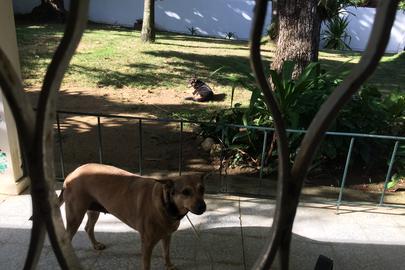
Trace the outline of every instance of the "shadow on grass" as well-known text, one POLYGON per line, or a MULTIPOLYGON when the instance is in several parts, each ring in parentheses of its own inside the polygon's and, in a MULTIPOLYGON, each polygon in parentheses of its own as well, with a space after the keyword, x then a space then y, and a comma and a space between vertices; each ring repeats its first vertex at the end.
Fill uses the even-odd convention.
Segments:
POLYGON ((99 87, 112 87, 116 88, 131 87, 146 89, 152 89, 162 87, 170 87, 183 82, 185 87, 187 86, 187 80, 195 75, 206 80, 214 81, 221 86, 232 87, 234 83, 227 77, 229 73, 239 74, 240 78, 247 82, 253 83, 250 74, 250 67, 249 58, 240 56, 214 55, 205 55, 193 53, 187 53, 172 51, 159 51, 155 52, 145 52, 145 53, 161 59, 180 59, 180 61, 174 60, 166 70, 164 65, 160 66, 155 64, 136 63, 127 65, 130 69, 126 72, 116 71, 108 69, 98 68, 91 68, 76 64, 71 64, 68 70, 86 75, 94 80, 99 87), (223 66, 223 70, 216 74, 214 78, 210 78, 208 74, 223 66))
MULTIPOLYGON (((180 43, 172 43, 165 41, 161 41, 157 40, 155 43, 155 44, 172 46, 189 48, 204 49, 213 49, 211 48, 228 50, 230 49, 234 50, 238 50, 247 51, 248 49, 248 47, 226 47, 214 46, 216 47, 211 46, 193 45, 180 43)), ((205 42, 207 42, 206 40, 205 42)))
MULTIPOLYGON (((156 45, 174 45, 180 50, 172 51, 160 50, 145 52, 164 61, 171 57, 182 61, 173 61, 168 71, 158 65, 130 64, 131 70, 127 73, 112 71, 101 68, 97 69, 87 68, 87 72, 93 77, 98 77, 97 81, 99 86, 112 86, 118 88, 126 86, 133 87, 141 87, 145 88, 164 85, 169 86, 177 83, 184 77, 190 77, 197 71, 206 78, 212 72, 220 67, 228 67, 212 79, 221 85, 229 87, 232 83, 225 77, 230 73, 240 74, 243 79, 248 80, 246 74, 251 72, 248 56, 247 42, 185 35, 167 32, 159 32, 156 45), (218 49, 224 48, 231 50, 246 50, 246 56, 208 55, 181 51, 182 48, 201 49, 208 47, 207 43, 218 45, 218 49)), ((17 33, 19 46, 25 49, 20 51, 24 78, 36 78, 38 71, 46 68, 47 63, 50 59, 64 30, 64 25, 60 24, 31 25, 23 24, 17 24, 17 33)), ((405 53, 385 57, 375 73, 369 81, 387 91, 399 88, 404 88, 405 74, 405 53)), ((320 60, 326 70, 330 70, 342 65, 345 60, 351 57, 357 58, 362 54, 355 52, 346 52, 323 50, 327 55, 323 56, 320 60)), ((90 24, 86 32, 90 33, 100 31, 114 31, 118 35, 134 36, 133 30, 121 27, 95 24, 90 24)), ((348 63, 341 67, 344 71, 353 68, 354 63, 348 63)), ((270 63, 270 57, 265 57, 264 66, 268 67, 270 63)), ((76 68, 80 73, 85 68, 77 66, 76 68)), ((268 51, 267 47, 263 46, 263 51, 268 51)))
MULTIPOLYGON (((207 55, 194 53, 190 53, 178 51, 161 51, 148 51, 143 53, 163 59, 180 59, 180 61, 176 61, 176 65, 180 67, 189 74, 194 74, 196 70, 204 71, 204 74, 196 74, 200 77, 208 77, 209 74, 217 69, 222 67, 223 69, 216 74, 216 80, 218 84, 229 87, 233 85, 233 81, 226 78, 229 73, 238 74, 240 78, 246 82, 254 83, 249 75, 251 72, 250 64, 248 56, 242 56, 216 55, 207 55)), ((269 66, 268 62, 264 60, 264 66, 269 66)))
MULTIPOLYGON (((248 56, 248 49, 245 42, 233 41, 211 38, 197 37, 180 35, 173 33, 162 32, 155 46, 159 47, 159 41, 164 46, 174 41, 173 48, 178 48, 178 51, 165 51, 143 52, 154 57, 153 62, 162 62, 162 65, 156 64, 133 63, 127 64, 128 69, 124 71, 116 71, 102 67, 94 68, 79 64, 69 66, 68 74, 87 74, 91 81, 100 87, 111 86, 117 88, 127 87, 150 88, 163 86, 172 87, 188 78, 192 77, 197 72, 199 76, 207 79, 212 72, 220 67, 226 67, 214 77, 209 79, 223 86, 229 86, 233 84, 225 77, 230 73, 240 74, 244 79, 250 81, 246 75, 251 72, 248 56), (203 50, 208 42, 212 44, 217 44, 225 49, 232 50, 237 48, 246 50, 246 56, 212 55, 201 53, 188 53, 180 51, 186 46, 203 50)), ((22 61, 23 75, 24 79, 39 81, 40 79, 38 75, 44 72, 57 46, 63 31, 63 25, 54 24, 37 26, 21 25, 17 27, 18 39, 22 61)), ((99 31, 118 31, 117 35, 128 33, 131 37, 135 37, 131 30, 114 27, 98 26, 91 25, 85 32, 89 33, 99 31)), ((83 55, 83 61, 87 60, 85 56, 93 52, 78 52, 77 55, 83 55)), ((95 38, 97 44, 102 44, 101 38, 95 38)), ((108 59, 100 61, 106 61, 106 67, 108 59)))

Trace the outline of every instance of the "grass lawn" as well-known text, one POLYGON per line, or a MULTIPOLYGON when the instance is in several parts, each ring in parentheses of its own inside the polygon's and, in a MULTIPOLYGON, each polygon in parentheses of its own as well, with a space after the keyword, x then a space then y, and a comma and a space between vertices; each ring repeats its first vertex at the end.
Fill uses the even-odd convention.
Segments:
MULTIPOLYGON (((78 93, 81 88, 103 90, 116 93, 129 92, 133 94, 128 99, 136 98, 136 92, 154 91, 161 93, 168 93, 166 97, 175 93, 185 93, 190 91, 187 87, 187 81, 191 76, 196 75, 209 83, 216 93, 222 93, 224 97, 223 101, 212 102, 202 105, 198 109, 209 110, 229 106, 232 83, 227 77, 232 74, 249 81, 247 75, 250 71, 248 42, 209 38, 204 38, 164 32, 158 33, 156 44, 142 44, 139 37, 141 32, 129 29, 99 25, 90 25, 86 31, 76 54, 73 59, 63 82, 62 89, 76 89, 78 93), (225 67, 213 76, 209 77, 212 72, 221 67, 225 67)), ((62 34, 64 27, 58 24, 44 25, 17 25, 17 33, 24 84, 27 88, 32 90, 39 89, 47 66, 62 34)), ((377 84, 386 91, 397 88, 405 89, 405 53, 385 56, 370 82, 377 84)), ((361 54, 354 52, 320 51, 320 60, 326 70, 338 67, 349 70, 359 59, 361 54)), ((250 96, 249 91, 239 88, 236 92, 236 102, 247 104, 250 96)), ((266 66, 269 66, 274 48, 269 44, 262 46, 266 66)), ((183 99, 181 94, 177 101, 180 105, 176 111, 181 111, 183 99)), ((162 105, 165 100, 165 95, 160 96, 162 105)), ((131 102, 131 100, 124 100, 121 102, 131 102)))

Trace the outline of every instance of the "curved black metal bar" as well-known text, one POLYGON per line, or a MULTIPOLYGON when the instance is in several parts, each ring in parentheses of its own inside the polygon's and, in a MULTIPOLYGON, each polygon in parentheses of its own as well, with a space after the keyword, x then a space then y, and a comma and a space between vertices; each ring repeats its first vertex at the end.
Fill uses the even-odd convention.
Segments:
POLYGON ((65 33, 48 68, 39 99, 34 140, 35 141, 34 150, 35 158, 32 159, 32 165, 37 171, 33 172, 32 177, 32 195, 33 205, 37 205, 41 213, 34 213, 34 222, 38 222, 37 216, 43 217, 53 249, 62 269, 79 269, 80 265, 70 243, 70 240, 65 231, 59 208, 57 202, 54 186, 55 178, 53 164, 53 125, 56 115, 56 101, 59 88, 70 61, 79 43, 87 23, 87 19, 89 0, 73 0, 71 5, 65 33))
MULTIPOLYGON (((381 1, 377 9, 377 13, 367 48, 359 63, 345 81, 337 88, 323 105, 310 125, 309 130, 301 143, 299 152, 290 174, 284 167, 279 167, 279 173, 276 211, 269 243, 255 264, 254 269, 269 269, 278 250, 281 256, 281 269, 288 269, 289 250, 292 228, 298 204, 304 178, 320 143, 328 127, 335 118, 341 108, 359 88, 375 69, 385 50, 395 16, 398 0, 389 0, 381 1)), ((260 56, 260 40, 267 8, 267 0, 256 0, 255 14, 251 39, 251 61, 258 83, 262 90, 273 114, 274 120, 277 125, 281 122, 279 112, 263 71, 260 56)), ((288 143, 282 141, 286 138, 279 139, 279 143, 288 143)), ((276 130, 285 126, 276 126, 276 130)))
MULTIPOLYGON (((374 24, 368 43, 367 47, 358 65, 356 65, 351 73, 334 91, 321 107, 311 123, 303 140, 299 151, 294 163, 292 170, 292 176, 296 184, 296 192, 300 193, 302 188, 303 180, 312 161, 317 149, 327 130, 336 117, 342 106, 348 102, 351 97, 372 74, 375 70, 380 60, 383 55, 388 42, 392 26, 395 19, 398 4, 399 0, 388 0, 384 1, 380 1, 378 6, 374 24)), ((293 204, 298 205, 298 200, 293 204)))
POLYGON ((361 85, 372 75, 385 51, 389 38, 391 30, 395 17, 399 0, 386 0, 384 1, 379 1, 371 35, 368 42, 366 50, 358 63, 350 74, 334 91, 321 107, 311 123, 304 138, 292 169, 292 174, 294 179, 299 179, 299 190, 301 190, 303 180, 305 176, 320 143, 326 131, 334 120, 342 106, 348 102, 353 94, 358 91, 361 85))
MULTIPOLYGON (((33 221, 33 225, 31 230, 31 234, 29 246, 26 259, 24 265, 24 270, 36 269, 41 253, 45 239, 46 229, 45 225, 43 221, 38 214, 37 217, 32 219, 33 221)), ((33 206, 33 213, 40 211, 37 206, 33 206)))
MULTIPOLYGON (((271 265, 276 255, 279 246, 286 241, 284 238, 286 233, 284 225, 286 221, 285 208, 288 204, 290 187, 292 184, 290 174, 289 153, 288 140, 283 117, 278 104, 272 90, 264 71, 260 51, 260 45, 267 8, 268 0, 256 0, 255 13, 253 24, 253 28, 251 32, 250 57, 251 65, 257 81, 263 93, 266 102, 272 113, 277 136, 278 158, 279 156, 278 170, 277 203, 269 243, 263 252, 263 256, 256 262, 255 269, 268 269, 271 265)), ((288 252, 282 252, 282 261, 288 263, 288 252)))

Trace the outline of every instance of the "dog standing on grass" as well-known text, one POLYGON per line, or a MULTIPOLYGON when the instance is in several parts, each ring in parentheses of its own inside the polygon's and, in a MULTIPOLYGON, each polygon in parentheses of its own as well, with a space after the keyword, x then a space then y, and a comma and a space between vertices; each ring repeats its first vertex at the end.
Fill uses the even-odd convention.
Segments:
POLYGON ((59 199, 60 206, 66 202, 66 229, 71 241, 77 231, 87 211, 88 218, 85 229, 93 246, 96 250, 104 249, 105 245, 97 241, 94 234, 94 227, 100 212, 111 213, 123 222, 140 233, 142 248, 142 264, 144 270, 150 269, 150 265, 152 250, 159 240, 162 240, 163 255, 166 269, 171 270, 176 269, 170 259, 170 244, 171 234, 178 229, 181 220, 189 211, 200 216, 206 209, 204 198, 204 185, 202 177, 196 176, 189 176, 179 177, 175 179, 157 180, 136 175, 112 166, 97 164, 86 164, 78 168, 66 177, 59 199))
POLYGON ((194 91, 192 92, 193 96, 186 99, 190 99, 194 101, 200 102, 204 102, 208 101, 212 99, 214 95, 213 91, 206 83, 201 80, 196 78, 197 77, 193 77, 193 78, 189 80, 189 87, 193 87, 194 91))

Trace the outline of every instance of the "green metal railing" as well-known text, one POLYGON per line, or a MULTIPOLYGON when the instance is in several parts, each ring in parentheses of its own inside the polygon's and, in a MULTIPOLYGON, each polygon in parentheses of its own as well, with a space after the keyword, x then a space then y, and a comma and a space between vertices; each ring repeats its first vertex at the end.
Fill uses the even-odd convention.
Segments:
MULTIPOLYGON (((57 145, 60 155, 60 165, 61 177, 57 178, 62 181, 65 177, 65 172, 64 155, 62 133, 60 123, 60 117, 63 115, 94 117, 97 119, 97 149, 99 164, 104 162, 103 156, 104 150, 102 146, 103 139, 102 134, 102 119, 113 119, 138 120, 138 134, 139 142, 138 161, 139 165, 138 172, 141 176, 145 169, 143 164, 144 132, 144 121, 151 122, 174 123, 179 125, 178 170, 180 176, 183 171, 183 140, 184 124, 200 124, 215 126, 219 126, 222 131, 222 143, 224 140, 224 130, 228 128, 232 128, 254 130, 263 132, 263 136, 261 156, 261 161, 259 171, 259 178, 263 179, 263 170, 264 166, 263 162, 268 144, 268 134, 275 132, 274 128, 259 126, 231 124, 220 124, 212 122, 196 121, 174 119, 150 118, 97 113, 89 113, 69 111, 57 111, 57 137, 58 135, 57 145)), ((384 198, 387 188, 388 181, 391 179, 393 166, 395 162, 397 150, 400 143, 405 141, 405 137, 384 135, 340 132, 326 132, 326 136, 337 136, 350 138, 350 143, 348 149, 342 177, 340 181, 340 189, 336 204, 337 210, 339 210, 342 200, 350 163, 352 160, 352 152, 356 139, 363 138, 375 140, 386 140, 395 142, 388 164, 385 180, 384 187, 380 197, 379 206, 383 206, 384 202, 384 198)), ((307 130, 286 129, 287 133, 303 134, 307 133, 307 130)), ((221 175, 223 166, 222 163, 224 155, 221 152, 221 164, 219 168, 219 172, 221 175)), ((227 192, 227 188, 221 190, 227 192)), ((220 186, 224 186, 223 181, 220 186)), ((226 147, 223 145, 222 150, 226 147)))

